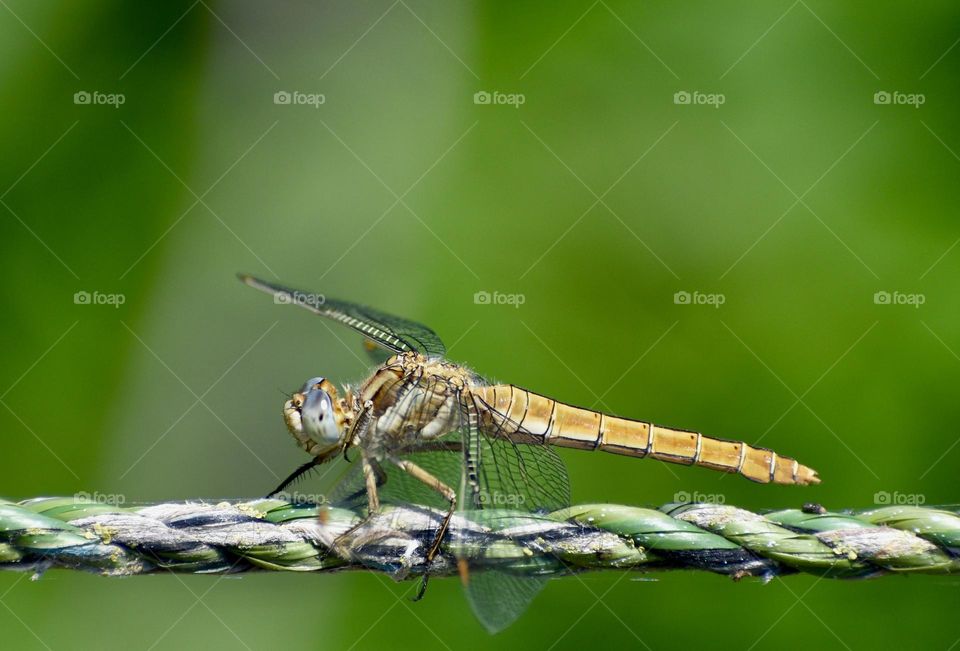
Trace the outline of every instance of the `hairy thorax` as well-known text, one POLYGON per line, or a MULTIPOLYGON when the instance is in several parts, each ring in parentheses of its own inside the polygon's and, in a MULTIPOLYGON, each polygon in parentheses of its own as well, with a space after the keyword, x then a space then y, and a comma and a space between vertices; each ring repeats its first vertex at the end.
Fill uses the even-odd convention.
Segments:
POLYGON ((389 358, 359 389, 357 396, 360 405, 370 402, 372 406, 372 423, 358 443, 377 456, 415 446, 419 443, 434 440, 458 427, 460 412, 460 397, 463 391, 480 382, 479 378, 467 369, 439 358, 432 358, 416 353, 402 353, 389 358))

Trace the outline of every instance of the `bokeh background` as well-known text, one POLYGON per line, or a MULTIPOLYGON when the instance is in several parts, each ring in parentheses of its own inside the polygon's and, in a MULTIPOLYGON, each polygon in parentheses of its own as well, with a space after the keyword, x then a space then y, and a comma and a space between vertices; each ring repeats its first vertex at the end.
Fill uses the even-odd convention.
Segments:
MULTIPOLYGON (((451 356, 485 374, 583 405, 769 446, 819 469, 824 484, 813 488, 762 486, 701 470, 588 453, 566 453, 576 500, 661 505, 683 492, 754 508, 782 508, 816 500, 832 508, 872 506, 877 499, 960 502, 957 387, 960 382, 960 225, 958 221, 960 11, 954 3, 756 2, 291 2, 215 1, 148 3, 4 0, 0 2, 0 305, 0 433, 0 494, 9 499, 91 492, 132 501, 259 496, 304 459, 281 426, 281 393, 320 373, 345 383, 365 376, 358 338, 246 289, 233 276, 243 270, 428 322, 451 346, 451 356), (521 305, 475 303, 478 291, 523 296, 521 305), (522 95, 522 105, 474 103, 481 92, 522 95), (300 93, 304 103, 274 103, 276 92, 300 93)), ((553 581, 516 625, 493 639, 475 622, 455 580, 432 582, 425 601, 409 604, 409 588, 375 575, 103 578, 54 571, 35 582, 14 573, 0 576, 0 626, 8 648, 484 648, 498 644, 550 649, 587 646, 777 648, 951 647, 957 643, 957 579, 917 577, 848 583, 795 576, 765 585, 700 574, 594 575, 553 581)))

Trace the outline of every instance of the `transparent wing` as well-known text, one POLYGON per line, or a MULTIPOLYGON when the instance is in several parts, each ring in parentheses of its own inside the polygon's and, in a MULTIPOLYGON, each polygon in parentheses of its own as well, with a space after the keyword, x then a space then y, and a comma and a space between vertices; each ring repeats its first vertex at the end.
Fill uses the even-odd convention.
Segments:
POLYGON ((482 405, 466 396, 463 407, 464 435, 468 453, 465 458, 468 472, 468 484, 473 486, 472 502, 469 506, 476 509, 504 508, 534 512, 553 511, 570 505, 570 485, 565 463, 550 446, 518 443, 505 436, 502 429, 489 425, 488 420, 483 418, 482 405))
POLYGON ((245 274, 239 274, 239 278, 247 285, 274 296, 277 302, 295 304, 315 314, 335 320, 359 332, 376 344, 393 352, 414 351, 429 355, 444 356, 445 346, 437 335, 429 328, 421 324, 375 310, 355 303, 328 298, 322 294, 302 291, 267 282, 245 274))
POLYGON ((496 570, 489 570, 481 573, 474 573, 469 576, 464 589, 475 615, 490 633, 496 633, 506 628, 522 615, 547 583, 548 578, 527 576, 496 570))
MULTIPOLYGON (((461 434, 464 446, 464 484, 467 494, 461 499, 462 509, 486 512, 504 511, 504 515, 495 519, 484 517, 483 522, 495 531, 499 528, 509 528, 514 522, 509 511, 544 512, 569 506, 570 500, 569 478, 564 464, 556 452, 547 446, 516 443, 500 435, 498 431, 482 427, 483 419, 475 401, 465 395, 461 402, 461 434)), ((471 572, 464 581, 466 595, 478 619, 492 633, 503 630, 521 616, 549 579, 528 572, 490 569, 492 563, 483 563, 488 568, 481 572, 471 572)), ((477 557, 467 558, 468 569, 477 557)))
MULTIPOLYGON (((459 432, 454 432, 430 446, 414 448, 398 455, 417 464, 456 490, 459 486, 463 465, 462 445, 459 432)), ((382 503, 424 505, 443 511, 450 505, 439 493, 391 464, 383 464, 379 469, 383 472, 378 478, 378 493, 382 503)), ((345 508, 360 509, 367 507, 366 487, 361 464, 358 459, 352 465, 349 471, 333 490, 330 497, 332 503, 345 508)))

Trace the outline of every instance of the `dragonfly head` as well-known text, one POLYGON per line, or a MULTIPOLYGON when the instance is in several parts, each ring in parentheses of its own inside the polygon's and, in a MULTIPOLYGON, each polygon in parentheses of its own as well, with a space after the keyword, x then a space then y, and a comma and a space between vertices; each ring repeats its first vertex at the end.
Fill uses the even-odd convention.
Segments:
POLYGON ((285 422, 289 431, 306 451, 322 461, 342 450, 346 442, 349 415, 345 407, 346 401, 338 397, 337 388, 325 378, 317 377, 307 381, 300 390, 285 402, 283 412, 285 422))

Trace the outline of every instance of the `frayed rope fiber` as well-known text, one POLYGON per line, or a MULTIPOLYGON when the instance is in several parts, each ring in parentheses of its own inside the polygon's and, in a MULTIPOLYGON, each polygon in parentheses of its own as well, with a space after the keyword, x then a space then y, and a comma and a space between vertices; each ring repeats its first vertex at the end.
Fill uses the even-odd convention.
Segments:
POLYGON ((443 514, 430 508, 405 505, 385 505, 371 519, 349 509, 271 499, 220 502, 190 501, 122 507, 76 498, 41 498, 18 502, 0 501, 0 568, 34 572, 36 577, 48 568, 68 568, 112 576, 168 571, 187 573, 231 573, 255 571, 326 571, 361 569, 385 572, 398 579, 423 575, 457 574, 458 559, 467 559, 472 573, 489 569, 522 574, 553 575, 594 570, 638 570, 697 569, 738 577, 758 576, 766 579, 798 571, 837 578, 852 578, 894 573, 946 574, 960 571, 960 511, 955 507, 891 506, 862 511, 830 512, 815 505, 760 514, 724 504, 669 504, 658 509, 606 504, 585 504, 543 514, 496 510, 457 513, 453 518, 438 555, 428 567, 425 557, 443 514))

